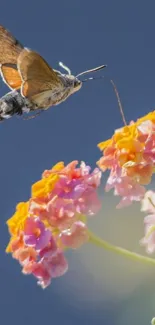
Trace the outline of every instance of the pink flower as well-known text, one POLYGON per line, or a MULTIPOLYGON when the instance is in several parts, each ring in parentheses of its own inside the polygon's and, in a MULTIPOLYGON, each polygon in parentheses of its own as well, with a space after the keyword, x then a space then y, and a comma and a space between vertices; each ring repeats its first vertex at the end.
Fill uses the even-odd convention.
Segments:
POLYGON ((23 237, 25 245, 35 247, 36 250, 40 250, 46 247, 50 241, 52 236, 51 231, 48 229, 46 229, 42 221, 41 222, 39 218, 28 217, 30 218, 27 218, 24 229, 24 235, 23 237))
POLYGON ((58 250, 57 245, 55 239, 54 240, 53 236, 48 244, 48 246, 47 246, 39 252, 39 257, 41 258, 45 257, 43 258, 48 258, 50 257, 57 252, 57 248, 58 250))
POLYGON ((52 254, 51 259, 50 257, 47 261, 46 257, 44 260, 47 264, 50 269, 50 273, 52 277, 52 278, 59 277, 63 275, 67 272, 68 268, 68 264, 66 259, 63 253, 59 250, 56 250, 58 251, 54 254, 52 254))
POLYGON ((46 219, 47 215, 46 207, 47 205, 48 200, 43 198, 32 198, 34 199, 30 199, 29 204, 29 215, 35 217, 33 216, 37 217, 39 215, 40 218, 41 216, 41 219, 46 219))
POLYGON ((40 262, 36 263, 35 267, 33 269, 33 274, 38 280, 38 285, 39 285, 44 289, 51 284, 51 282, 52 278, 48 269, 48 266, 47 268, 41 260, 40 262))
MULTIPOLYGON (((75 168, 78 162, 75 161, 70 164, 57 173, 59 174, 59 179, 56 183, 53 190, 51 191, 46 199, 39 198, 31 199, 30 202, 29 213, 33 215, 37 215, 42 220, 48 220, 48 221, 52 228, 56 227, 60 230, 69 229, 77 219, 79 214, 89 215, 93 215, 99 211, 101 204, 97 194, 96 189, 99 186, 101 178, 101 171, 96 167, 92 173, 90 173, 90 167, 86 166, 84 162, 81 163, 80 168, 75 168)), ((46 170, 45 177, 51 173, 46 170)))
POLYGON ((114 169, 112 169, 109 177, 107 181, 106 187, 105 189, 107 192, 113 188, 114 188, 114 195, 117 195, 122 197, 121 201, 120 202, 117 206, 117 208, 120 208, 131 205, 133 200, 134 201, 141 201, 144 196, 145 192, 145 188, 139 184, 133 179, 130 177, 125 175, 125 170, 116 166, 114 169))
POLYGON ((43 257, 36 265, 32 273, 34 273, 32 274, 39 279, 38 283, 42 288, 46 288, 51 282, 52 278, 59 277, 65 274, 68 269, 68 264, 66 259, 61 251, 57 251, 56 253, 51 255, 51 257, 45 258, 47 257, 43 257))
POLYGON ((22 247, 20 248, 15 251, 14 250, 13 256, 14 258, 19 260, 20 264, 23 266, 32 262, 35 262, 37 259, 37 254, 35 250, 33 249, 35 248, 29 247, 22 247))
POLYGON ((78 221, 74 223, 70 229, 65 230, 61 232, 60 237, 62 242, 64 246, 69 247, 75 249, 79 248, 81 245, 88 241, 89 237, 86 225, 82 222, 80 221, 78 221))
POLYGON ((49 222, 52 227, 56 227, 60 229, 60 230, 63 229, 67 228, 74 222, 76 218, 75 213, 75 209, 74 202, 71 200, 65 200, 61 198, 57 197, 55 200, 50 200, 47 205, 47 217, 49 222))
POLYGON ((95 190, 91 188, 87 188, 87 189, 83 195, 76 203, 76 212, 80 214, 85 214, 83 215, 91 216, 95 214, 99 211, 101 207, 101 203, 95 190))

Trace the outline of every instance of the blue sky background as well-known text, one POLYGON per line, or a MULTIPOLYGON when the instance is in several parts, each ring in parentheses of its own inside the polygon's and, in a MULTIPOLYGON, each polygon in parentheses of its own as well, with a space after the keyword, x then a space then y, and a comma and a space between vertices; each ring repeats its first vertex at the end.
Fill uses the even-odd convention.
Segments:
MULTIPOLYGON (((38 51, 48 62, 53 68, 58 69, 58 62, 63 61, 76 74, 84 70, 106 63, 108 67, 103 72, 106 79, 86 83, 81 90, 59 106, 53 107, 36 119, 26 121, 16 117, 11 119, 0 125, 0 199, 0 227, 1 231, 0 242, 0 293, 1 322, 6 325, 12 323, 18 325, 53 323, 57 324, 122 325, 148 325, 154 315, 155 277, 155 269, 131 262, 109 253, 87 245, 78 252, 68 253, 70 268, 68 273, 60 279, 54 280, 51 286, 43 291, 37 286, 33 276, 22 276, 19 264, 4 252, 9 238, 5 222, 13 214, 16 204, 29 198, 31 184, 39 179, 43 170, 63 159, 66 163, 76 159, 85 161, 94 167, 101 154, 97 148, 97 143, 111 136, 114 130, 122 125, 116 98, 109 79, 113 79, 118 87, 127 121, 138 118, 155 108, 155 58, 154 23, 155 1, 146 1, 82 0, 76 1, 70 0, 18 1, 2 0, 0 11, 0 23, 6 27, 26 46, 38 51)), ((91 221, 92 228, 102 236, 116 244, 145 253, 139 247, 138 242, 143 234, 143 217, 139 212, 139 205, 135 205, 130 209, 115 211, 116 201, 112 195, 103 196, 103 208, 100 214, 91 221)), ((0 86, 0 97, 9 91, 1 81, 0 86)))

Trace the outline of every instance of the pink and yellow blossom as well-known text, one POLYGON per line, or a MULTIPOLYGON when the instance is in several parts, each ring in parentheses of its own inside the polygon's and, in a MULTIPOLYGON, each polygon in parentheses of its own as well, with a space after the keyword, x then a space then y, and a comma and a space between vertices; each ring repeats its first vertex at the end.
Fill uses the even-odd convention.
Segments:
POLYGON ((152 176, 155 170, 155 112, 153 112, 138 120, 134 124, 133 120, 129 125, 115 131, 115 132, 111 139, 98 145, 99 149, 103 152, 103 155, 97 163, 100 168, 103 172, 109 169, 110 171, 110 175, 107 181, 106 191, 108 191, 114 187, 114 194, 122 197, 119 207, 122 207, 130 204, 134 201, 140 201, 143 197, 146 191, 145 186, 151 182, 152 176))
POLYGON ((42 288, 46 288, 51 282, 53 278, 61 276, 68 270, 68 264, 64 255, 67 248, 76 249, 89 240, 88 230, 85 222, 87 216, 92 216, 100 209, 101 205, 97 192, 97 188, 99 187, 101 178, 101 172, 97 167, 92 173, 90 167, 83 162, 77 167, 79 161, 74 161, 66 166, 61 162, 59 163, 50 170, 46 170, 42 175, 41 180, 32 185, 31 194, 31 198, 25 203, 18 204, 14 216, 7 221, 7 223, 11 237, 10 242, 7 248, 7 252, 11 252, 13 257, 18 260, 22 268, 23 274, 33 274, 37 279, 39 284, 42 288))

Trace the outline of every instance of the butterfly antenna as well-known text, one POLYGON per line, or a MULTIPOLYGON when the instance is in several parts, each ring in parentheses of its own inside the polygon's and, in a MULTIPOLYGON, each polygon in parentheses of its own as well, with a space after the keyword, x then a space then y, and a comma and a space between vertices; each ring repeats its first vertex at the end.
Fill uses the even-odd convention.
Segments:
POLYGON ((65 65, 61 62, 59 62, 59 66, 61 67, 68 72, 69 75, 71 75, 71 70, 65 65))
POLYGON ((118 91, 115 84, 113 80, 110 80, 111 83, 114 89, 118 103, 119 107, 120 113, 121 114, 124 125, 128 125, 127 124, 123 110, 123 109, 120 98, 118 91))
POLYGON ((77 75, 76 76, 76 77, 80 77, 79 76, 93 72, 95 72, 104 68, 108 66, 106 65, 101 65, 101 66, 88 70, 85 71, 80 73, 77 75))

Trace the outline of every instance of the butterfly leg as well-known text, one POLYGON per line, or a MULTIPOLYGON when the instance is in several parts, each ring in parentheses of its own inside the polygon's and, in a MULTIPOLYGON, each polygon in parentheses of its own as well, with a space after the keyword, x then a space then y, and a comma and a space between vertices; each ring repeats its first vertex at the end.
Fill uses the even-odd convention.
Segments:
POLYGON ((38 112, 34 115, 28 117, 24 117, 23 120, 28 120, 33 119, 40 115, 43 111, 44 110, 42 110, 38 112))

